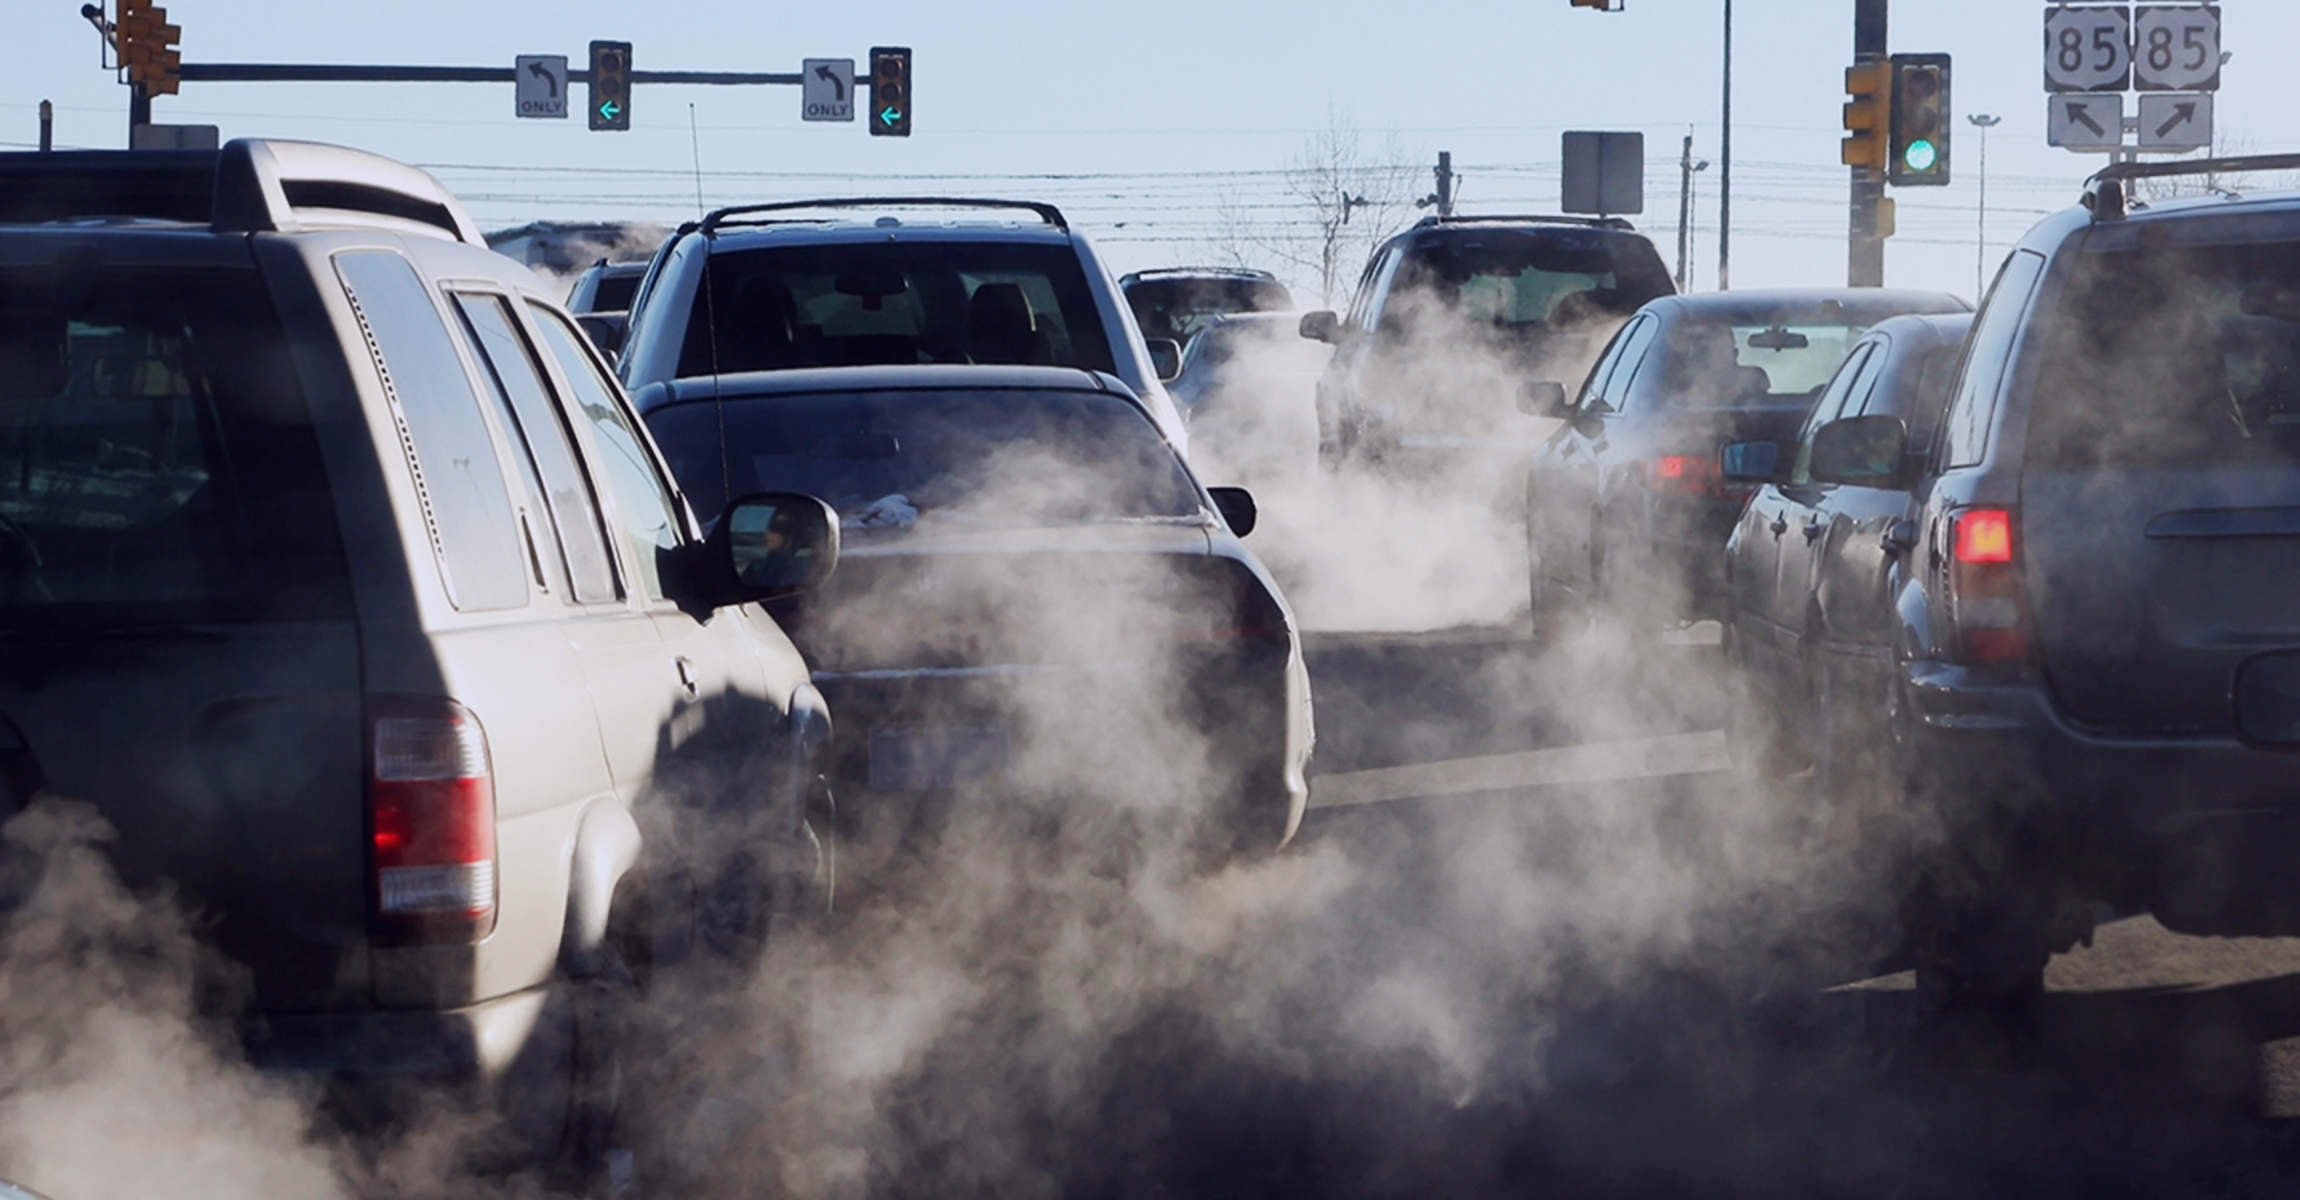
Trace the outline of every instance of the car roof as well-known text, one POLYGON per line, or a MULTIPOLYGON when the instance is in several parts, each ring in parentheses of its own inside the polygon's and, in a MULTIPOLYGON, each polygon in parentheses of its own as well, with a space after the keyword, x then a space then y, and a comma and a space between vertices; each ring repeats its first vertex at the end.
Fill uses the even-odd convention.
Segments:
POLYGON ((1123 398, 1148 414, 1147 408, 1122 381, 1100 372, 1068 367, 945 364, 850 366, 769 370, 679 379, 640 390, 638 401, 643 411, 717 399, 757 399, 781 396, 870 392, 975 390, 1100 392, 1123 398))
POLYGON ((1950 293, 1912 289, 1848 288, 1835 289, 1809 288, 1805 289, 1751 289, 1664 297, 1648 302, 1644 309, 1671 319, 1696 319, 1737 323, 1811 321, 1830 321, 1844 315, 1874 323, 1898 315, 1917 313, 1968 313, 1971 305, 1950 293))

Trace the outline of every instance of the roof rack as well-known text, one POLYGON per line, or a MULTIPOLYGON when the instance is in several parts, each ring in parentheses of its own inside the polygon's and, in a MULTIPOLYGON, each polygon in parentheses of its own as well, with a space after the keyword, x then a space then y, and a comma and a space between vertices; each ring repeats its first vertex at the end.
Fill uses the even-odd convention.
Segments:
POLYGON ((859 197, 780 202, 723 208, 707 215, 698 227, 707 236, 722 225, 765 223, 761 222, 732 222, 730 218, 753 214, 827 208, 941 207, 1032 211, 1055 229, 1067 232, 1069 227, 1062 213, 1054 205, 1036 202, 993 199, 939 197, 859 197))
POLYGON ((1274 281, 1276 277, 1270 272, 1261 269, 1225 266, 1179 267, 1155 268, 1132 272, 1122 276, 1121 283, 1171 276, 1217 276, 1230 278, 1274 281))
POLYGON ((1414 228, 1426 228, 1449 225, 1485 223, 1520 223, 1533 222, 1574 225, 1587 227, 1634 231, 1635 227, 1627 218, 1608 216, 1593 217, 1537 214, 1507 215, 1487 215, 1425 216, 1415 223, 1414 228))
POLYGON ((2131 162, 2111 164, 2087 179, 2081 203, 2091 212, 2095 222, 2120 220, 2127 216, 2132 204, 2129 182, 2136 179, 2269 170, 2300 170, 2300 154, 2283 154, 2182 160, 2148 163, 2131 162))
POLYGON ((86 217, 129 217, 203 224, 218 232, 293 232, 312 227, 383 226, 485 246, 484 238, 458 200, 428 172, 363 151, 317 143, 239 138, 214 151, 78 151, 0 155, 0 221, 34 222, 86 217))

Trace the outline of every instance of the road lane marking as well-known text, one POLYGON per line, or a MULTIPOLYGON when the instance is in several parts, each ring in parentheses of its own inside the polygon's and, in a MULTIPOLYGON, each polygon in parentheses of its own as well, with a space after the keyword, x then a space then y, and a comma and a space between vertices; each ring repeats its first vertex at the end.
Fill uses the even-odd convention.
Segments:
POLYGON ((1660 737, 1557 747, 1525 752, 1356 771, 1312 778, 1309 808, 1329 808, 1540 787, 1680 776, 1724 771, 1731 766, 1722 730, 1660 737))

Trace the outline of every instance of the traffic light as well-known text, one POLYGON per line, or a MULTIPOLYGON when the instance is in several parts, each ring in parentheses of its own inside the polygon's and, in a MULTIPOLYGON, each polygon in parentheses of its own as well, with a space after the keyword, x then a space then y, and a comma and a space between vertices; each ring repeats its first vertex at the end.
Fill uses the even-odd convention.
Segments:
POLYGON ((631 91, 630 77, 632 46, 629 42, 609 41, 592 41, 590 45, 589 104, 588 127, 594 131, 627 131, 631 125, 630 109, 631 91))
POLYGON ((1947 186, 1950 182, 1950 56, 1945 54, 1909 54, 1892 56, 1891 148, 1888 182, 1898 186, 1947 186))
POLYGON ((911 121, 911 49, 897 47, 878 47, 871 50, 871 80, 870 133, 874 136, 909 137, 911 121))
POLYGON ((1854 98, 1844 106, 1844 127, 1849 135, 1843 139, 1841 156, 1844 165, 1879 172, 1886 171, 1887 133, 1890 116, 1890 78, 1886 64, 1879 62, 1864 62, 1846 69, 1846 92, 1854 98))
POLYGON ((118 15, 114 28, 115 45, 120 65, 126 69, 132 82, 146 95, 175 94, 179 92, 181 57, 175 46, 182 34, 177 26, 166 23, 166 11, 147 0, 119 0, 118 15))

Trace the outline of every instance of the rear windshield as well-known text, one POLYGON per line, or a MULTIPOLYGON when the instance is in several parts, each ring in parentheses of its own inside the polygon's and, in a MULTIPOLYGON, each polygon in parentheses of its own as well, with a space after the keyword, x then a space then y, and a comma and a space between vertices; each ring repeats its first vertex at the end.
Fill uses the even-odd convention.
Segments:
POLYGON ((595 283, 593 294, 589 302, 589 312, 616 312, 628 310, 644 275, 639 272, 607 273, 603 271, 595 283))
POLYGON ((1114 519, 1197 519, 1203 508, 1189 477, 1150 420, 1128 402, 1092 393, 951 391, 783 397, 724 404, 725 462, 720 455, 721 411, 712 403, 683 404, 653 411, 647 419, 675 474, 699 511, 717 512, 725 505, 725 492, 796 491, 821 497, 840 511, 849 530, 906 529, 924 519, 990 526, 1066 523, 1114 519))
POLYGON ((330 497, 306 408, 278 317, 256 272, 246 269, 0 268, 0 611, 9 622, 149 620, 196 621, 348 615, 347 585, 330 497))
POLYGON ((2300 458, 2300 242, 2231 246, 2163 246, 2086 252, 2073 256, 2057 303, 2039 318, 2043 341, 2029 431, 2028 463, 2082 469, 2100 465, 2172 467, 2251 462, 2283 464, 2300 458))
POLYGON ((1743 323, 1695 322, 1681 325, 1673 331, 1660 356, 1661 374, 1652 392, 1665 405, 1678 407, 1729 408, 1802 405, 1816 399, 1868 327, 1860 324, 1747 322, 1743 323))
POLYGON ((912 241, 874 244, 813 245, 714 253, 708 258, 706 292, 683 345, 678 373, 682 377, 813 366, 938 363, 1076 366, 1112 373, 1115 362, 1080 259, 1069 246, 994 242, 942 243, 912 241))
POLYGON ((1673 287, 1650 244, 1636 238, 1591 231, 1568 230, 1541 234, 1498 230, 1426 241, 1409 253, 1395 288, 1428 296, 1460 319, 1505 327, 1559 329, 1596 321, 1615 323, 1651 299, 1671 293, 1673 287))
POLYGON ((1234 277, 1207 276, 1141 280, 1126 288, 1128 302, 1145 337, 1186 341, 1217 317, 1234 313, 1290 310, 1294 305, 1288 288, 1274 280, 1234 277))

